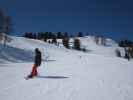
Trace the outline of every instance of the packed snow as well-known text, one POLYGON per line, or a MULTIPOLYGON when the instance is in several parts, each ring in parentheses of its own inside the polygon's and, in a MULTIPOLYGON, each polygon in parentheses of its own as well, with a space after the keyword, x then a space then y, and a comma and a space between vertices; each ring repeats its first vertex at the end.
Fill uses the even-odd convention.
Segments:
POLYGON ((63 46, 56 46, 52 44, 45 43, 38 40, 28 39, 21 37, 11 37, 13 40, 4 47, 0 44, 0 99, 3 100, 133 100, 133 60, 129 61, 123 58, 116 57, 115 50, 116 48, 123 49, 118 47, 116 43, 112 40, 108 39, 109 46, 99 46, 95 44, 92 37, 87 37, 81 38, 82 46, 84 46, 91 51, 87 52, 83 52, 64 48, 63 46), (25 80, 24 77, 28 75, 31 71, 34 59, 34 48, 39 48, 43 55, 42 61, 42 65, 38 69, 39 75, 33 79, 25 80))

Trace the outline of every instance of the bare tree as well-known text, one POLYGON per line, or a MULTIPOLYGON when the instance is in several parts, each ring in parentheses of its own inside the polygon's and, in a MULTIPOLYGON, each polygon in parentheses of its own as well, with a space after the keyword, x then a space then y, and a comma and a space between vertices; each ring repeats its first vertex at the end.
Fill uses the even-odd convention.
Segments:
POLYGON ((4 47, 6 45, 6 41, 7 43, 10 39, 9 40, 9 36, 6 35, 11 33, 9 32, 12 32, 12 28, 11 17, 10 16, 6 16, 2 9, 0 9, 0 37, 1 41, 5 42, 4 43, 4 47))
POLYGON ((0 9, 0 42, 3 42, 4 38, 3 37, 4 25, 4 14, 2 9, 0 9))
POLYGON ((10 16, 6 16, 5 18, 4 29, 5 33, 8 34, 9 34, 13 31, 12 26, 12 21, 10 16))

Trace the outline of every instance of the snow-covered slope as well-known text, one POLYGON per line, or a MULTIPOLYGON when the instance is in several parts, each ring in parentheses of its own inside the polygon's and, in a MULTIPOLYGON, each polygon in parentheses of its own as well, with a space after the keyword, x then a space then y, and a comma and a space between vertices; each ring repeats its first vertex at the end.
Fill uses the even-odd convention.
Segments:
POLYGON ((133 100, 133 94, 132 96, 133 90, 133 61, 128 61, 122 58, 118 58, 114 56, 113 50, 118 47, 115 43, 109 47, 105 47, 94 45, 90 37, 82 39, 82 44, 87 46, 88 50, 89 49, 93 51, 85 53, 78 51, 65 49, 64 47, 59 47, 49 44, 36 40, 32 40, 19 37, 12 37, 13 41, 5 48, 1 48, 0 59, 1 62, 0 67, 0 99, 3 100, 133 100), (26 80, 23 78, 30 73, 32 66, 33 62, 34 50, 36 47, 40 48, 43 54, 43 61, 42 65, 38 68, 39 74, 37 78, 26 80), (8 62, 7 64, 7 59, 9 59, 8 62))
POLYGON ((116 53, 115 50, 118 49, 122 52, 125 51, 121 48, 117 46, 119 45, 114 41, 112 39, 108 39, 107 37, 106 42, 106 46, 101 45, 97 45, 95 42, 95 36, 88 36, 80 38, 82 46, 91 51, 91 53, 105 56, 112 57, 116 57, 116 53))

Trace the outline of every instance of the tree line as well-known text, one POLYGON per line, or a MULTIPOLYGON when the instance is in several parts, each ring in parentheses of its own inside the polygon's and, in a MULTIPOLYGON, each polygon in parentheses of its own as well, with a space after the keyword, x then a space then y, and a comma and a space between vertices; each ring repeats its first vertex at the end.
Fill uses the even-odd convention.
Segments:
MULTIPOLYGON (((125 52, 124 58, 129 59, 127 60, 133 59, 133 41, 127 40, 121 40, 121 42, 120 40, 118 44, 120 45, 118 46, 124 48, 124 52, 125 52)), ((118 50, 117 48, 116 53, 118 57, 122 57, 121 53, 119 49, 118 50)))
MULTIPOLYGON (((75 37, 71 35, 70 36, 68 32, 41 32, 35 33, 29 32, 25 32, 24 35, 24 37, 35 39, 41 39, 47 41, 47 39, 50 39, 54 38, 61 39, 68 37, 75 37)), ((75 36, 79 37, 83 37, 84 36, 82 32, 79 32, 75 34, 77 35, 75 36)))
MULTIPOLYGON (((59 42, 58 44, 57 39, 61 39, 62 40, 62 44, 65 45, 63 46, 69 49, 74 49, 86 52, 89 51, 85 48, 87 47, 81 47, 81 42, 79 37, 83 37, 84 36, 82 32, 77 32, 75 36, 71 36, 70 33, 66 32, 42 32, 38 33, 26 32, 25 34, 24 32, 24 37, 34 39, 44 40, 42 41, 50 43, 57 45, 59 45, 59 42), (70 43, 70 38, 73 39, 73 43, 71 46, 70 43)), ((94 38, 94 42, 98 45, 104 45, 105 47, 106 43, 106 38, 102 36, 97 36, 94 38)))
POLYGON ((77 32, 76 36, 73 36, 71 35, 67 32, 42 32, 38 33, 26 32, 25 34, 24 32, 24 37, 34 39, 44 40, 42 41, 50 43, 57 45, 59 45, 59 42, 58 44, 57 39, 61 39, 62 40, 62 44, 65 45, 63 46, 69 49, 71 48, 72 49, 81 50, 80 39, 76 38, 74 38, 74 44, 72 48, 69 43, 70 43, 70 38, 77 37, 83 37, 83 33, 81 32, 77 32))

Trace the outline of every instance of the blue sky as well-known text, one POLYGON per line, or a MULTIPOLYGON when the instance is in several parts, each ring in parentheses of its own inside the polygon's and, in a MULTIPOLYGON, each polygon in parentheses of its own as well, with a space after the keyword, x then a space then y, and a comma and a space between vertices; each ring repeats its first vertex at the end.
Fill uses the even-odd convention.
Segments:
POLYGON ((99 35, 103 35, 116 39, 120 39, 125 38, 133 40, 133 27, 132 29, 133 23, 133 5, 132 7, 133 1, 131 0, 0 0, 0 8, 2 8, 6 13, 6 14, 11 16, 13 20, 14 32, 14 33, 18 35, 22 35, 25 32, 36 32, 47 31, 58 32, 58 31, 74 33, 79 32, 97 33, 99 35))

